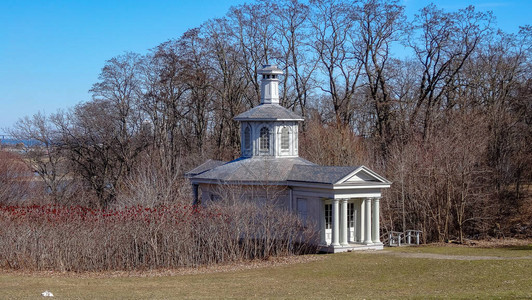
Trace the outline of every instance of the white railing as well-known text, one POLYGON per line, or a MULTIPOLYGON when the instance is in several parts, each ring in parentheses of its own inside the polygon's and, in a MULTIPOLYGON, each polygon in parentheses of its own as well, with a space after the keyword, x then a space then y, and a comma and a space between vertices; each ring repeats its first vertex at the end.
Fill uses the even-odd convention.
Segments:
POLYGON ((405 232, 391 231, 388 232, 388 245, 391 246, 401 246, 402 242, 405 245, 419 245, 421 237, 422 231, 418 230, 406 230, 405 232))

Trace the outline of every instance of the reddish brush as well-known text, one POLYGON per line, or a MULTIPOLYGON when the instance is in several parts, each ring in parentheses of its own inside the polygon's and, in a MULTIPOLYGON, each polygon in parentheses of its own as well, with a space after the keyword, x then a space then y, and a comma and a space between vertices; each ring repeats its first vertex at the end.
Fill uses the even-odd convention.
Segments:
POLYGON ((205 208, 193 206, 160 206, 153 208, 136 206, 119 209, 96 209, 80 206, 33 205, 31 206, 0 206, 0 241, 0 257, 1 267, 16 269, 84 271, 149 269, 204 265, 245 259, 266 258, 272 255, 286 255, 302 252, 305 248, 300 231, 296 230, 300 224, 297 218, 285 212, 265 214, 263 209, 253 206, 240 209, 217 207, 205 208))

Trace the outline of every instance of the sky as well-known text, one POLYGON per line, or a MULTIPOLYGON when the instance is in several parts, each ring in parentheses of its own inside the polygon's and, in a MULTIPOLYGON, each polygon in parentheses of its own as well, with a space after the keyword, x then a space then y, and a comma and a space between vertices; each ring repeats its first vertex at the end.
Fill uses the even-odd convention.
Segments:
MULTIPOLYGON (((21 118, 41 112, 47 115, 91 99, 88 91, 97 80, 105 61, 126 52, 135 52, 143 54, 163 42, 180 36, 187 30, 198 26, 209 19, 223 17, 231 6, 253 2, 243 0, 39 0, 0 0, 0 135, 4 134, 21 118)), ((531 24, 532 0, 439 0, 437 6, 446 10, 456 10, 471 5, 482 11, 492 10, 497 19, 497 26, 506 32, 516 33, 521 25, 531 24)), ((401 0, 409 19, 430 1, 425 0, 401 0)))

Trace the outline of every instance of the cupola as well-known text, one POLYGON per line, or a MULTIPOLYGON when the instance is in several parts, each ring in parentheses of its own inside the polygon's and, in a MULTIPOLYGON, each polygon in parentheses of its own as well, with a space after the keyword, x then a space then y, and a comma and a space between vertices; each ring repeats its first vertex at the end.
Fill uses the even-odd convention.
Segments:
POLYGON ((261 104, 233 118, 241 123, 241 147, 242 157, 246 158, 251 157, 257 158, 264 157, 273 157, 277 158, 290 157, 298 157, 298 123, 303 120, 299 115, 279 105, 279 80, 278 76, 284 73, 275 65, 266 65, 257 73, 262 76, 261 83, 261 104))
POLYGON ((279 104, 279 100, 278 85, 279 81, 278 76, 284 73, 279 69, 278 69, 276 65, 264 65, 263 68, 258 71, 258 74, 262 75, 261 84, 261 104, 279 104))

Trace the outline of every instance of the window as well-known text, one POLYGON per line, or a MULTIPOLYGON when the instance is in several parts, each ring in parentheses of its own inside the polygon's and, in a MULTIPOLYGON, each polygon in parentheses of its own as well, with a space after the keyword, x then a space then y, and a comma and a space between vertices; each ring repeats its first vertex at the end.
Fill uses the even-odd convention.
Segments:
POLYGON ((354 203, 348 203, 347 211, 348 227, 352 228, 356 227, 354 225, 354 203))
POLYGON ((289 150, 289 131, 288 127, 283 127, 281 131, 281 150, 289 150))
POLYGON ((332 220, 332 204, 325 204, 325 229, 330 229, 333 227, 331 226, 332 220))
POLYGON ((251 147, 251 131, 249 126, 247 126, 244 130, 244 149, 249 150, 251 147))
POLYGON ((221 200, 221 196, 219 194, 211 193, 210 196, 210 201, 215 202, 217 202, 221 200))
POLYGON ((260 151, 268 152, 270 149, 270 138, 269 129, 266 127, 262 127, 260 131, 260 148, 259 146, 260 151))

